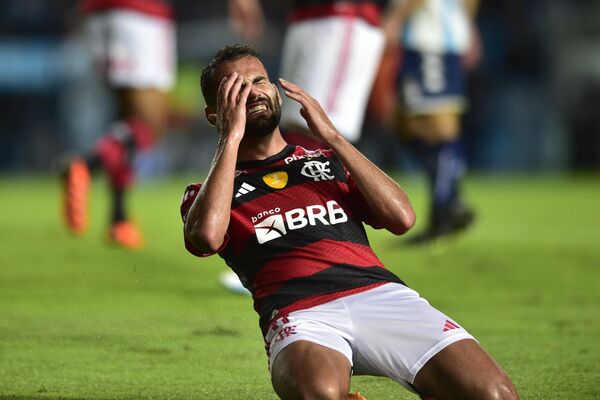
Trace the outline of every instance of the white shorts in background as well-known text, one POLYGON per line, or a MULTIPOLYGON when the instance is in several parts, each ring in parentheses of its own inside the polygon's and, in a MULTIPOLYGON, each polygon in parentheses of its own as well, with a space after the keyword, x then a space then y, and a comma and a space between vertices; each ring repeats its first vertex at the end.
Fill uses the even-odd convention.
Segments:
MULTIPOLYGON (((359 18, 335 16, 331 17, 300 21, 289 26, 283 46, 280 76, 300 86, 319 102, 334 125, 345 138, 355 143, 360 137, 365 109, 382 53, 384 44, 384 35, 380 28, 374 26, 359 18)), ((306 127, 306 123, 300 114, 300 105, 284 96, 281 121, 283 127, 294 125, 306 127)))
POLYGON ((87 25, 90 47, 95 64, 106 78, 108 83, 116 87, 168 90, 174 84, 174 73, 176 52, 175 33, 173 21, 167 18, 150 15, 134 11, 119 9, 92 14, 88 18, 87 25))
POLYGON ((389 283, 370 290, 339 299, 304 310, 294 312, 274 322, 265 339, 269 355, 269 366, 271 370, 279 352, 288 345, 300 340, 307 340, 338 351, 350 361, 355 375, 385 376, 399 383, 410 390, 416 375, 429 359, 450 344, 463 339, 474 339, 471 335, 447 316, 433 307, 415 291, 401 284, 389 283))

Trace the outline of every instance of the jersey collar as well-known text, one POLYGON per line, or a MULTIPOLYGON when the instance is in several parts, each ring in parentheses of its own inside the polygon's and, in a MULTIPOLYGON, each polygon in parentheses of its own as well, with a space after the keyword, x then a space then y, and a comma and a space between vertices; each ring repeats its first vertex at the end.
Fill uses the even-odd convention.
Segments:
POLYGON ((236 164, 236 169, 240 170, 264 166, 272 164, 277 162, 283 159, 288 156, 294 152, 296 147, 289 144, 287 144, 282 151, 272 156, 265 159, 259 160, 252 160, 240 162, 236 164))

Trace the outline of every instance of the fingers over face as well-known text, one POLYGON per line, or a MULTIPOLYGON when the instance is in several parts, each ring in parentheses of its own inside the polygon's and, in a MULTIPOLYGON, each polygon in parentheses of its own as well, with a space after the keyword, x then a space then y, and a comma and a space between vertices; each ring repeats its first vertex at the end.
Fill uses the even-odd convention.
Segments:
POLYGON ((246 102, 250 92, 252 89, 252 84, 248 83, 244 86, 243 87, 241 92, 239 95, 239 100, 238 100, 240 105, 245 105, 246 102))
POLYGON ((227 76, 222 78, 219 84, 217 91, 216 101, 216 105, 219 106, 223 103, 225 87, 229 77, 227 76))
POLYGON ((244 81, 244 79, 241 75, 237 75, 234 80, 230 91, 228 101, 231 106, 235 106, 238 102, 238 97, 240 93, 240 88, 241 88, 244 81))

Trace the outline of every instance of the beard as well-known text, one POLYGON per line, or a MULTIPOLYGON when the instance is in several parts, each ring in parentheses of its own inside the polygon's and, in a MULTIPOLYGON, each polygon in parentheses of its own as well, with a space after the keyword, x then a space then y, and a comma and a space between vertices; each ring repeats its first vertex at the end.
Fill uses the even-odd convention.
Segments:
POLYGON ((271 134, 279 124, 281 117, 281 108, 279 104, 279 99, 276 93, 274 99, 270 98, 268 108, 271 112, 266 115, 260 116, 246 121, 245 132, 245 136, 256 137, 262 137, 271 134))

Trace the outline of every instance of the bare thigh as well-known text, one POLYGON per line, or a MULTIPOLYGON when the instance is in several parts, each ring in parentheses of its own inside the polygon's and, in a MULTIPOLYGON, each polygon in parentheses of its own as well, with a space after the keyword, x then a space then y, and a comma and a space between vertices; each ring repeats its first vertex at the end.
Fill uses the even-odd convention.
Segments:
POLYGON ((517 393, 509 377, 484 349, 475 340, 467 339, 453 343, 431 358, 417 374, 413 385, 424 395, 433 397, 438 400, 449 399, 479 400, 498 399, 514 400, 519 398, 517 393))
POLYGON ((440 111, 435 113, 424 115, 412 116, 408 118, 408 128, 414 136, 428 143, 435 144, 455 140, 458 136, 460 132, 460 114, 448 111, 440 111))
POLYGON ((273 387, 278 395, 283 399, 347 399, 350 386, 351 372, 351 365, 347 358, 340 352, 309 341, 299 340, 285 347, 278 355, 272 366, 271 374, 273 387))
POLYGON ((168 107, 166 99, 166 93, 160 90, 154 89, 118 89, 118 95, 124 117, 134 117, 139 118, 151 127, 156 135, 155 139, 160 138, 165 130, 168 116, 168 107))

